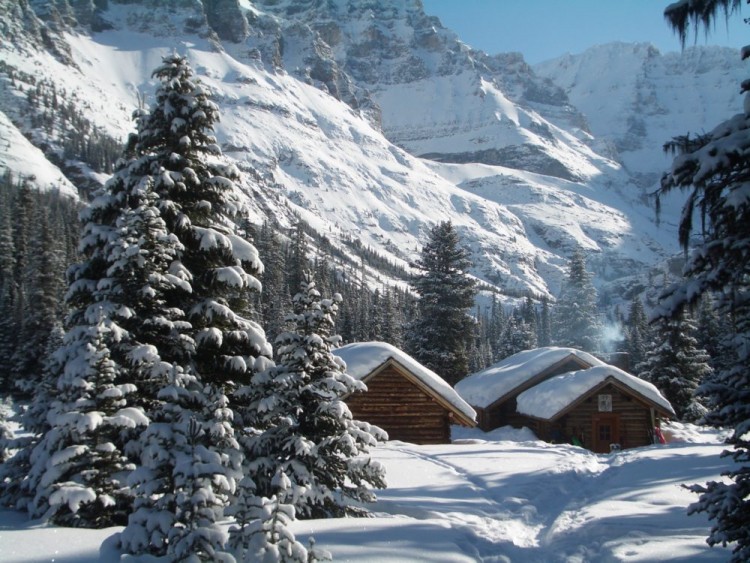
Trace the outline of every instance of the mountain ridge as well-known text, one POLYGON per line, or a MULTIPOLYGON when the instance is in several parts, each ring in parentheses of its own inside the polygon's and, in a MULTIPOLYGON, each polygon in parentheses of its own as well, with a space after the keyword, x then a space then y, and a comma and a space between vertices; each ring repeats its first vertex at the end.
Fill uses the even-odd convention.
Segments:
MULTIPOLYGON (((516 54, 490 56, 469 48, 422 9, 421 2, 376 3, 369 16, 349 14, 347 1, 294 3, 298 11, 289 17, 290 2, 196 2, 82 2, 87 24, 70 15, 37 17, 34 3, 0 1, 7 29, 39 28, 39 32, 0 45, 4 69, 1 75, 4 95, 0 107, 7 117, 0 124, 10 134, 25 134, 36 146, 46 146, 47 165, 76 180, 102 182, 107 175, 74 158, 49 159, 62 153, 62 133, 32 127, 27 99, 31 85, 18 80, 22 73, 55 85, 103 135, 122 140, 134 128, 129 114, 154 91, 150 73, 164 55, 176 48, 187 53, 199 77, 213 90, 223 118, 217 131, 225 156, 245 172, 241 186, 250 220, 258 224, 269 218, 289 228, 300 217, 357 261, 343 242, 349 236, 407 270, 432 224, 451 219, 475 258, 474 275, 509 296, 555 297, 568 256, 576 248, 586 249, 599 286, 621 300, 634 273, 646 271, 677 252, 673 226, 657 227, 650 204, 643 199, 648 186, 628 166, 621 144, 597 135, 598 117, 586 115, 571 103, 577 93, 552 83, 553 73, 539 73, 516 54), (389 66, 390 83, 365 82, 351 68, 367 66, 367 48, 347 43, 357 26, 385 40, 376 57, 389 66), (395 72, 416 56, 431 62, 441 72, 412 75, 395 72), (475 162, 482 150, 511 153, 512 162, 475 162), (347 19, 313 17, 314 9, 339 10, 347 8, 347 19), (240 11, 247 26, 220 15, 240 11), (527 145, 543 153, 538 160, 527 145)), ((372 269, 367 275, 373 280, 388 281, 388 275, 372 269)), ((8 154, 2 163, 8 168, 16 166, 8 154)))

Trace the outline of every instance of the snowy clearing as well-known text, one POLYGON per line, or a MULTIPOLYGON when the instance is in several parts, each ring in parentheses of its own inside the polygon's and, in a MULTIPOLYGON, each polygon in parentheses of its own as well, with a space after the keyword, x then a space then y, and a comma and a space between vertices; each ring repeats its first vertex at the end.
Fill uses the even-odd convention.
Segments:
MULTIPOLYGON (((528 431, 500 429, 491 433, 454 427, 455 444, 423 446, 392 441, 375 452, 375 457, 386 465, 389 488, 380 492, 374 518, 298 521, 292 529, 305 544, 309 535, 314 535, 317 545, 332 552, 335 561, 380 562, 420 561, 441 562, 480 561, 484 562, 727 561, 730 549, 710 548, 705 542, 709 525, 704 515, 687 516, 686 508, 696 497, 680 485, 716 479, 731 461, 718 458, 724 447, 715 433, 675 423, 665 430, 673 440, 669 445, 626 450, 612 455, 598 455, 574 446, 549 444, 535 440, 528 431)), ((27 521, 21 512, 0 511, 0 562, 50 561, 72 563, 120 561, 118 554, 107 541, 118 529, 94 530, 68 529, 27 521)), ((123 561, 151 561, 155 559, 122 557, 123 561)))

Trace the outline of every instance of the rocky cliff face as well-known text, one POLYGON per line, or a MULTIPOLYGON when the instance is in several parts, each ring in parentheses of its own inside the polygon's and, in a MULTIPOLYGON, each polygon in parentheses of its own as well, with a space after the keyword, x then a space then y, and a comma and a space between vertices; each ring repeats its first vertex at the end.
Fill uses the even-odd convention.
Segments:
MULTIPOLYGON (((731 94, 693 85, 716 81, 721 65, 707 57, 698 66, 658 65, 661 56, 630 56, 629 46, 611 50, 606 66, 571 63, 556 72, 529 67, 518 53, 490 56, 469 48, 414 1, 310 0, 94 0, 0 0, 0 65, 0 134, 13 142, 0 143, 0 166, 48 188, 102 182, 107 176, 70 150, 70 128, 110 149, 134 129, 130 113, 153 94, 152 71, 164 55, 176 49, 188 55, 200 79, 211 88, 223 115, 217 133, 227 159, 242 169, 247 218, 256 223, 269 219, 287 227, 302 217, 339 256, 358 264, 363 247, 408 270, 432 224, 451 219, 473 254, 475 276, 508 295, 556 295, 565 262, 574 248, 585 248, 600 287, 616 287, 616 298, 626 297, 627 278, 669 257, 676 249, 673 226, 656 227, 651 208, 634 184, 658 173, 665 164, 645 162, 649 143, 676 118, 696 112, 694 103, 710 104, 731 94), (621 68, 620 81, 598 86, 602 68, 621 68), (635 83, 624 60, 649 60, 635 83), (585 97, 587 82, 597 94, 585 97)), ((404 283, 384 271, 368 270, 368 279, 404 283)))
POLYGON ((702 133, 741 110, 743 101, 739 87, 748 72, 736 49, 692 46, 681 53, 662 53, 650 44, 613 43, 592 48, 579 55, 569 55, 536 65, 534 70, 563 89, 573 104, 587 116, 592 132, 602 146, 610 145, 612 156, 625 165, 636 183, 648 191, 653 189, 670 160, 661 149, 665 142, 678 135, 702 133))
MULTIPOLYGON (((415 155, 438 161, 455 163, 476 162, 526 170, 571 180, 582 179, 595 172, 597 158, 589 153, 586 120, 569 102, 563 90, 536 75, 519 54, 486 55, 463 44, 455 34, 441 25, 438 19, 426 14, 419 0, 400 2, 365 2, 350 0, 311 1, 261 0, 257 4, 260 9, 310 30, 310 43, 319 45, 311 50, 319 52, 325 44, 328 56, 360 87, 370 92, 381 112, 383 133, 394 143, 415 155), (588 160, 592 167, 571 166, 571 160, 588 160)), ((303 59, 304 68, 314 69, 317 65, 303 59)))

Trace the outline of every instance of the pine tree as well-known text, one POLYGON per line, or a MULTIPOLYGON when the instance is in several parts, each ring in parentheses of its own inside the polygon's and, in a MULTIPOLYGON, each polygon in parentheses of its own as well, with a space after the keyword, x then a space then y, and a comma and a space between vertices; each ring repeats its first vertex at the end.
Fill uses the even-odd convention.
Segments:
POLYGON ((733 332, 731 318, 722 317, 717 310, 713 298, 705 294, 698 304, 697 318, 699 347, 705 349, 710 357, 710 364, 716 373, 722 372, 731 362, 733 354, 731 349, 726 348, 730 340, 728 336, 733 332))
MULTIPOLYGON (((712 482, 692 488, 701 495, 699 501, 690 508, 690 512, 705 512, 714 523, 707 541, 711 544, 734 544, 733 561, 750 560, 750 502, 750 443, 747 430, 750 416, 750 262, 746 259, 750 246, 750 201, 746 196, 750 162, 745 150, 750 114, 746 109, 718 126, 707 134, 692 138, 685 136, 674 140, 669 146, 678 153, 669 172, 663 178, 659 196, 680 188, 690 190, 682 215, 678 236, 689 258, 683 272, 686 280, 675 284, 663 294, 659 314, 666 317, 675 316, 687 303, 693 303, 704 294, 713 293, 717 310, 733 320, 734 334, 727 341, 727 350, 732 352, 726 366, 701 388, 709 398, 707 422, 733 430, 726 443, 733 448, 722 455, 732 457, 737 465, 724 474, 728 481, 712 482), (704 227, 702 239, 693 252, 689 253, 695 210, 699 210, 704 227)), ((741 0, 698 0, 671 4, 665 11, 665 16, 684 44, 689 27, 710 29, 722 10, 727 16, 740 10, 741 0)), ((741 92, 748 92, 746 80, 741 86, 741 92)), ((747 56, 748 46, 741 49, 743 58, 747 56)))
POLYGON ((577 248, 568 264, 568 270, 557 305, 554 312, 553 339, 556 345, 575 348, 589 352, 598 351, 601 331, 601 324, 598 317, 597 293, 592 281, 592 276, 586 269, 585 258, 581 250, 577 248))
POLYGON ((39 228, 31 235, 29 243, 30 256, 27 261, 26 284, 28 297, 23 320, 18 336, 18 343, 13 359, 16 389, 20 391, 24 397, 30 397, 34 389, 39 382, 45 359, 38 351, 46 349, 50 333, 59 316, 59 306, 61 301, 64 278, 60 275, 63 269, 59 246, 53 239, 48 217, 45 213, 39 213, 35 222, 39 228))
POLYGON ((286 266, 286 276, 288 287, 291 288, 292 292, 299 288, 304 279, 305 273, 309 268, 309 245, 302 221, 298 221, 294 227, 290 235, 291 241, 287 251, 286 266))
MULTIPOLYGON (((2 193, 3 197, 0 203, 0 390, 4 393, 10 392, 12 385, 10 374, 12 367, 12 358, 16 348, 17 328, 15 324, 15 313, 16 287, 13 273, 15 269, 15 257, 13 235, 11 224, 11 209, 10 186, 3 185, 2 193)), ((6 181, 11 181, 8 177, 6 181)))
POLYGON ((263 262, 265 267, 261 279, 263 289, 260 300, 260 310, 263 323, 269 340, 273 341, 284 329, 284 314, 289 310, 291 303, 291 298, 285 279, 284 271, 285 259, 281 239, 268 222, 264 222, 260 230, 257 243, 258 251, 263 258, 263 262))
POLYGON ((527 296, 519 312, 519 316, 523 324, 524 340, 524 345, 526 350, 536 348, 538 345, 538 321, 536 307, 533 300, 527 296))
POLYGON ((390 287, 384 285, 382 296, 382 322, 380 339, 385 342, 392 344, 398 348, 402 347, 402 324, 398 317, 398 307, 394 293, 390 287))
POLYGON ((24 433, 14 438, 12 447, 17 452, 0 467, 0 504, 20 510, 32 512, 34 499, 40 486, 40 480, 45 467, 38 467, 36 472, 32 472, 31 458, 37 445, 51 428, 48 415, 51 411, 52 403, 57 397, 57 375, 60 371, 58 366, 54 366, 57 360, 55 354, 63 345, 64 331, 59 321, 53 328, 47 343, 47 348, 42 355, 45 359, 45 366, 40 380, 34 393, 34 399, 20 418, 24 433))
POLYGON ((131 467, 117 444, 120 428, 133 427, 143 418, 123 409, 127 403, 123 398, 135 388, 126 384, 117 385, 117 368, 109 353, 108 342, 117 337, 112 334, 113 327, 102 318, 88 329, 69 332, 66 336, 67 342, 61 353, 72 355, 60 361, 70 367, 74 356, 76 369, 68 369, 62 372, 57 383, 57 395, 47 414, 51 426, 32 453, 31 483, 38 482, 31 515, 45 517, 60 525, 91 527, 104 527, 124 524, 130 505, 129 492, 124 482, 125 474, 131 467))
MULTIPOLYGON (((177 250, 171 246, 153 204, 154 198, 148 182, 142 183, 135 171, 144 161, 123 161, 114 177, 102 188, 82 215, 85 222, 80 243, 86 259, 71 268, 67 302, 71 308, 64 340, 55 360, 58 396, 45 417, 52 422, 29 456, 31 464, 28 488, 39 488, 31 506, 32 514, 49 516, 62 523, 93 527, 125 523, 131 499, 124 483, 131 465, 124 460, 128 435, 138 435, 136 428, 147 422, 149 369, 145 365, 155 363, 157 341, 148 338, 149 323, 165 324, 166 318, 153 312, 164 297, 160 288, 177 250), (65 459, 64 465, 56 466, 63 451, 80 453, 65 459), (87 465, 96 466, 95 480, 91 478, 87 465), (77 503, 64 502, 70 495, 83 500, 77 503), (171 252, 157 251, 159 240, 171 252), (97 458, 97 452, 106 447, 108 455, 97 458), (79 421, 94 420, 94 425, 79 421)), ((166 285, 174 287, 177 276, 166 285)), ((44 386, 38 391, 48 393, 44 386)))
POLYGON ((12 359, 16 349, 16 340, 18 332, 16 323, 15 306, 16 298, 15 287, 12 278, 9 277, 5 279, 0 287, 0 390, 5 395, 9 394, 14 388, 13 381, 11 374, 13 363, 12 359))
POLYGON ((708 363, 709 358, 705 351, 697 347, 696 328, 694 321, 689 315, 684 313, 677 317, 660 323, 651 343, 646 349, 644 361, 637 365, 638 376, 652 383, 659 388, 672 405, 678 418, 688 422, 697 422, 702 418, 706 410, 695 395, 699 385, 713 373, 708 363))
POLYGON ((333 332, 340 296, 336 295, 331 299, 322 299, 311 276, 307 274, 294 298, 293 313, 287 317, 291 328, 277 338, 278 355, 276 368, 253 376, 252 387, 244 391, 252 397, 245 418, 256 431, 244 439, 248 463, 247 474, 252 476, 255 496, 271 499, 275 496, 294 506, 298 516, 305 518, 328 517, 364 513, 364 508, 351 503, 373 502, 375 497, 371 489, 385 487, 383 467, 368 457, 368 450, 386 437, 383 431, 366 423, 354 420, 342 398, 352 392, 364 389, 365 385, 349 376, 330 350, 341 342, 333 332), (290 484, 282 490, 277 483, 288 480, 290 484))
POLYGON ((648 325, 648 321, 640 297, 634 296, 631 302, 626 328, 626 334, 625 343, 629 364, 635 368, 645 361, 647 348, 651 340, 651 332, 648 325))
POLYGON ((239 498, 234 512, 236 524, 230 530, 230 539, 229 544, 238 561, 251 563, 256 561, 271 562, 294 562, 305 563, 332 559, 329 552, 314 547, 314 543, 311 537, 311 550, 306 549, 295 537, 288 525, 295 520, 295 507, 283 501, 292 483, 284 473, 279 472, 273 483, 282 498, 275 496, 271 498, 259 497, 254 494, 255 485, 247 476, 240 485, 243 495, 239 498))
POLYGON ((442 222, 434 227, 416 265, 422 271, 413 281, 414 288, 420 297, 418 304, 418 317, 410 326, 406 341, 410 353, 421 363, 438 374, 452 386, 468 374, 468 356, 473 322, 468 313, 473 308, 476 291, 474 280, 468 276, 467 270, 471 264, 468 251, 460 246, 459 237, 451 222, 442 222))
POLYGON ((551 346, 552 338, 551 318, 550 313, 549 301, 546 297, 542 299, 542 307, 540 315, 540 322, 538 326, 538 336, 537 338, 538 346, 543 347, 551 346))
POLYGON ((172 54, 153 73, 161 82, 153 109, 139 117, 138 131, 129 144, 137 168, 122 182, 151 185, 156 196, 150 216, 164 222, 164 232, 151 255, 159 257, 159 248, 168 251, 160 257, 154 278, 149 277, 148 308, 154 321, 132 327, 131 332, 145 339, 137 349, 143 358, 149 399, 156 401, 146 409, 152 422, 133 447, 142 465, 129 480, 135 494, 134 511, 119 538, 123 551, 184 558, 189 554, 203 560, 213 560, 221 551, 225 537, 216 524, 240 475, 240 456, 231 421, 232 413, 228 398, 239 384, 248 382, 254 369, 266 369, 271 350, 259 325, 236 311, 252 312, 250 294, 261 288, 256 276, 263 269, 255 247, 239 234, 232 218, 240 207, 233 189, 238 169, 223 164, 212 132, 219 115, 205 87, 195 80, 186 59, 172 54), (169 261, 167 271, 160 266, 169 261))

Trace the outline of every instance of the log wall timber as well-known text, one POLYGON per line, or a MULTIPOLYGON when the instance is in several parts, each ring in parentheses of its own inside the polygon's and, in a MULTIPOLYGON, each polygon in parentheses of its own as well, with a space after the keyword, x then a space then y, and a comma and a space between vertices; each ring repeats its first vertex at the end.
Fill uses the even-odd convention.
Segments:
POLYGON ((560 416, 550 421, 536 419, 519 415, 521 419, 517 427, 524 426, 529 427, 539 438, 550 442, 579 443, 584 447, 600 453, 608 453, 610 443, 619 444, 622 449, 645 446, 653 443, 653 430, 651 416, 651 406, 625 388, 613 383, 608 383, 594 390, 572 406, 560 416), (597 421, 602 422, 601 418, 611 425, 612 435, 606 440, 601 440, 597 435, 597 421), (599 410, 599 395, 607 395, 611 397, 612 410, 604 412, 599 410))
POLYGON ((355 419, 365 421, 378 426, 388 432, 390 440, 398 440, 421 444, 450 443, 450 427, 451 421, 450 412, 403 375, 392 364, 365 381, 369 391, 352 395, 345 400, 355 419))
MULTIPOLYGON (((590 449, 596 449, 596 441, 593 432, 594 427, 593 422, 595 416, 605 414, 599 411, 598 395, 610 395, 612 399, 612 414, 617 415, 618 423, 618 435, 612 437, 612 442, 620 444, 623 449, 644 446, 652 444, 651 406, 645 403, 625 389, 610 383, 586 398, 558 420, 556 425, 552 423, 567 442, 575 435, 584 446, 590 449)), ((551 439, 553 435, 547 435, 545 439, 551 439)))

